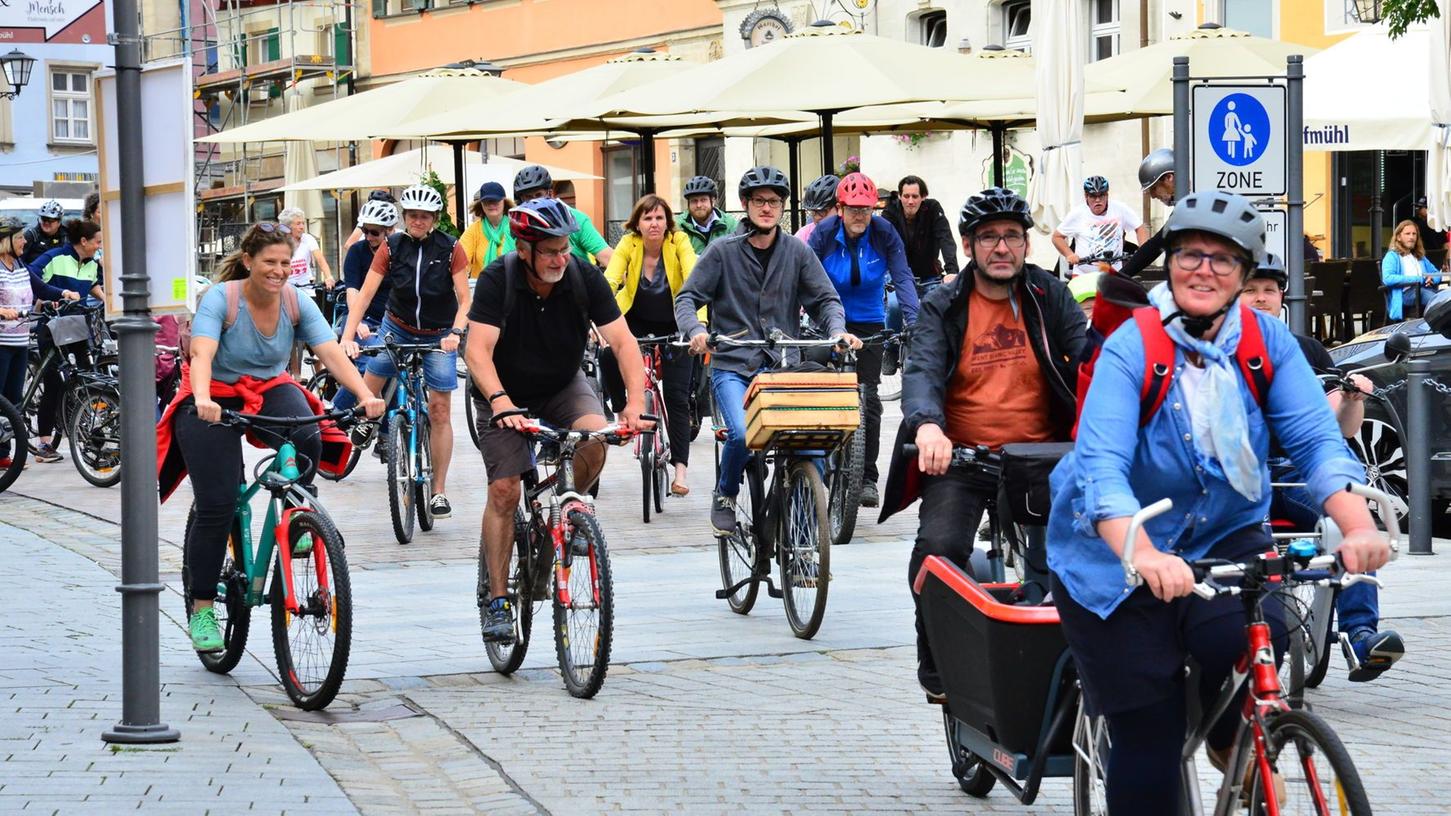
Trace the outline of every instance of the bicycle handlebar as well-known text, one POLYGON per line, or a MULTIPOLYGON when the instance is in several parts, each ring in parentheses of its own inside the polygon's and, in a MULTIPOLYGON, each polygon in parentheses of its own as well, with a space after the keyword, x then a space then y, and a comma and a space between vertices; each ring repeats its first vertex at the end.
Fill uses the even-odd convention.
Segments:
POLYGON ((293 428, 328 421, 341 421, 353 419, 357 414, 357 408, 328 411, 322 414, 303 417, 276 417, 243 413, 229 409, 222 409, 222 424, 227 425, 250 426, 259 424, 293 428))
MULTIPOLYGON (((513 429, 520 433, 560 442, 572 441, 578 443, 597 438, 611 445, 622 444, 629 441, 642 432, 615 424, 608 425, 600 430, 561 429, 548 426, 529 415, 526 409, 514 409, 496 414, 489 420, 494 427, 502 429, 501 420, 516 416, 524 416, 530 421, 523 429, 513 429)), ((658 415, 644 414, 640 419, 652 422, 658 422, 658 415)))
MULTIPOLYGON (((949 467, 985 467, 1001 464, 1002 454, 991 450, 985 446, 972 447, 959 445, 953 445, 949 467)), ((909 459, 915 459, 919 454, 919 447, 914 443, 904 443, 901 448, 903 455, 909 459)))

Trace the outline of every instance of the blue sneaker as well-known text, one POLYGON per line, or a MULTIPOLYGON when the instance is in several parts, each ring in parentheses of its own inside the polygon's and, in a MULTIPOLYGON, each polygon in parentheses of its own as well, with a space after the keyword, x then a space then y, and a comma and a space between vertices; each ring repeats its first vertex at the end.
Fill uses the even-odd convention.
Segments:
POLYGON ((507 598, 492 598, 485 612, 482 630, 483 641, 508 645, 514 641, 513 609, 507 598))
POLYGON ((1342 639, 1342 649, 1351 668, 1348 679, 1353 682, 1366 682, 1374 680, 1401 658, 1405 651, 1404 642, 1397 632, 1390 630, 1378 632, 1370 629, 1358 629, 1342 639))

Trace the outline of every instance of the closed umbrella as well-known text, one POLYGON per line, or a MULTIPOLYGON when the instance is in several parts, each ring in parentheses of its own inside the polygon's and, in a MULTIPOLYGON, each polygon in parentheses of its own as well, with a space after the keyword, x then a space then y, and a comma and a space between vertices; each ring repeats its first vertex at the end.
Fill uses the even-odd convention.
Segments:
POLYGON ((1438 0, 1439 18, 1432 22, 1430 36, 1429 83, 1430 108, 1435 140, 1428 157, 1426 176, 1426 191, 1428 202, 1428 222, 1434 229, 1445 230, 1451 220, 1451 0, 1438 0))
MULTIPOLYGON (((308 180, 319 176, 314 145, 307 142, 290 142, 286 145, 284 157, 284 186, 308 180)), ((309 222, 320 219, 323 211, 322 194, 316 190, 285 190, 284 195, 284 208, 296 207, 306 212, 309 222)), ((287 93, 286 108, 289 113, 302 109, 302 90, 295 86, 287 93)))
POLYGON ((1042 146, 1038 166, 1030 191, 1034 219, 1039 229, 1046 232, 1057 226, 1080 197, 1084 102, 1084 62, 1086 43, 1082 4, 1076 0, 1041 0, 1032 18, 1033 42, 1038 45, 1036 88, 1038 104, 1037 128, 1042 146))

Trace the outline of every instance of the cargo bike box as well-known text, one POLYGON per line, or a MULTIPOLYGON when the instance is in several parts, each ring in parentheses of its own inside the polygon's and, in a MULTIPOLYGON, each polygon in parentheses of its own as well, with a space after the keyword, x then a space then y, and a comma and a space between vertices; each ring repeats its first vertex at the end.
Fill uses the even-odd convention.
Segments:
POLYGON ((815 371, 811 372, 763 372, 753 379, 746 393, 747 448, 761 450, 769 447, 826 450, 834 449, 858 427, 860 420, 860 406, 856 375, 852 372, 815 371))

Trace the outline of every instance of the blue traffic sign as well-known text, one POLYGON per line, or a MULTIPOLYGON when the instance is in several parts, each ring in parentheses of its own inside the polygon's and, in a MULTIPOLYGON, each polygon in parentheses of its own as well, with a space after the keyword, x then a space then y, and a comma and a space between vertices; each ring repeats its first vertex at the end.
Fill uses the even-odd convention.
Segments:
POLYGON ((1253 164, 1265 155, 1265 149, 1271 142, 1272 135, 1270 118, 1265 108, 1255 97, 1245 93, 1232 93, 1219 100, 1205 121, 1205 125, 1208 129, 1207 137, 1215 152, 1222 161, 1233 166, 1245 166, 1253 164))
POLYGON ((1217 189, 1253 197, 1282 195, 1286 192, 1287 164, 1286 87, 1282 84, 1253 84, 1238 82, 1233 84, 1195 84, 1191 90, 1190 122, 1192 134, 1191 167, 1194 190, 1217 189))

